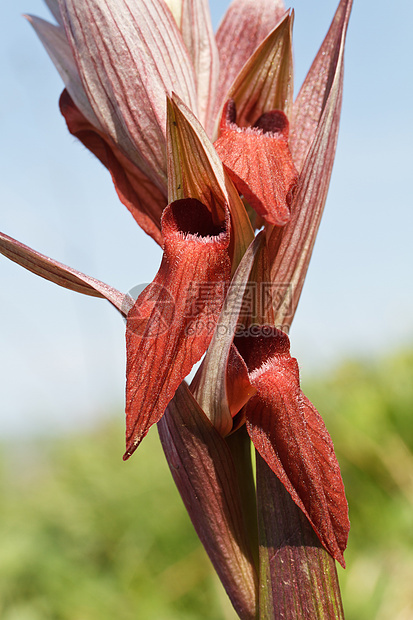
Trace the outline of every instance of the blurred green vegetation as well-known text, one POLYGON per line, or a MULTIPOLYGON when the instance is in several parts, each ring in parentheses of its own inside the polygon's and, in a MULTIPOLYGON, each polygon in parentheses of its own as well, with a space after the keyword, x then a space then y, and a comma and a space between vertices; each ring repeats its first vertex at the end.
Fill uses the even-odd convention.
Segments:
POLYGON ((322 414, 334 442, 346 488, 349 505, 351 528, 348 548, 345 554, 347 569, 338 568, 346 616, 347 620, 413 620, 413 350, 374 362, 349 362, 342 365, 326 379, 311 381, 305 388, 307 394, 322 414))
POLYGON ((210 567, 209 561, 194 532, 175 488, 155 431, 150 433, 132 459, 126 463, 122 461, 124 430, 119 418, 119 424, 109 425, 92 433, 27 443, 3 450, 0 484, 1 501, 0 508, 0 620, 166 620, 233 619, 234 615, 220 584, 210 567))
MULTIPOLYGON (((168 470, 155 432, 151 432, 130 462, 122 463, 123 431, 120 421, 92 432, 58 438, 21 442, 1 448, 0 471, 0 619, 10 620, 233 620, 235 616, 203 550, 198 543, 168 470)), ((352 526, 346 558, 348 569, 339 571, 347 620, 411 620, 413 614, 413 351, 373 363, 349 362, 322 379, 308 381, 305 390, 323 415, 334 441, 346 485, 352 526)))

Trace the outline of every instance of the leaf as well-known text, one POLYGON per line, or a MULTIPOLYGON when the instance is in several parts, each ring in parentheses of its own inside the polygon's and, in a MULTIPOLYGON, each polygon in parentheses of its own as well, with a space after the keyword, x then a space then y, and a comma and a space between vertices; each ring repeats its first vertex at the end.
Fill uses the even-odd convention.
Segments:
POLYGON ((0 253, 30 271, 62 287, 87 295, 106 299, 119 310, 125 316, 133 305, 133 300, 129 295, 125 295, 104 283, 43 255, 14 239, 0 232, 0 253))
POLYGON ((188 106, 196 112, 197 106, 193 68, 177 25, 170 11, 164 3, 154 0, 66 0, 61 6, 66 32, 76 64, 90 102, 101 126, 111 139, 145 174, 163 192, 167 185, 165 147, 166 109, 166 96, 173 91, 178 93, 188 106))
POLYGON ((226 370, 229 355, 236 328, 244 294, 249 278, 250 273, 262 239, 262 235, 258 235, 247 250, 236 272, 233 277, 229 288, 211 341, 204 359, 191 385, 191 389, 199 405, 213 425, 224 438, 233 430, 233 422, 232 415, 238 412, 241 407, 254 392, 249 383, 248 377, 244 377, 248 383, 246 387, 247 397, 234 413, 230 411, 230 403, 234 398, 229 399, 227 393, 226 370))
POLYGON ((341 0, 329 30, 306 77, 294 104, 291 126, 290 147, 296 167, 300 172, 304 164, 306 156, 316 136, 323 112, 328 102, 333 85, 337 80, 337 72, 342 71, 341 67, 344 43, 352 6, 352 0, 341 0))
POLYGON ((168 104, 168 193, 169 201, 190 197, 198 199, 210 208, 215 223, 223 220, 228 209, 231 217, 231 256, 232 272, 234 273, 246 250, 254 238, 254 234, 246 211, 237 191, 225 171, 221 161, 211 142, 199 122, 192 113, 178 97, 174 96, 168 104))
POLYGON ((58 24, 63 25, 63 22, 59 6, 59 1, 57 0, 45 0, 45 2, 53 16, 54 16, 58 24))
POLYGON ((100 128, 99 122, 88 99, 81 80, 63 27, 54 25, 44 20, 34 16, 27 16, 27 18, 42 43, 60 75, 69 93, 75 104, 82 114, 91 124, 95 128, 100 128))
POLYGON ((164 239, 164 254, 159 271, 153 282, 140 295, 128 316, 126 338, 127 349, 126 428, 127 449, 124 458, 130 456, 147 433, 151 425, 159 421, 179 385, 206 350, 221 309, 231 268, 228 251, 229 243, 229 228, 214 225, 209 210, 196 199, 184 199, 173 203, 166 208, 162 220, 162 231, 164 239))
POLYGON ((214 116, 217 117, 223 105, 228 98, 228 92, 236 77, 255 50, 274 28, 285 13, 285 8, 282 0, 234 0, 227 11, 217 33, 216 37, 220 60, 220 75, 219 86, 214 116))
POLYGON ((189 52, 194 67, 198 101, 199 119, 210 137, 214 129, 214 108, 219 76, 219 56, 211 21, 210 9, 208 0, 183 0, 182 5, 181 30, 184 42, 189 52))
POLYGON ((168 118, 167 122, 168 140, 168 198, 170 202, 189 197, 197 199, 209 208, 215 223, 224 222, 228 205, 228 197, 226 193, 224 173, 222 164, 205 132, 199 122, 177 97, 168 100, 168 118))
POLYGON ((339 584, 334 560, 322 546, 304 514, 293 501, 282 484, 264 460, 256 453, 257 500, 258 504, 260 560, 260 593, 259 602, 260 618, 275 620, 282 618, 293 620, 304 618, 344 620, 339 584))
POLYGON ((234 100, 237 111, 237 122, 240 127, 252 126, 264 113, 274 110, 281 110, 289 117, 292 108, 293 86, 292 28, 293 24, 293 13, 286 13, 277 26, 264 40, 255 51, 245 64, 232 85, 227 97, 234 100))
MULTIPOLYGON (((287 225, 281 230, 275 228, 269 235, 268 248, 272 280, 287 283, 286 297, 292 292, 292 299, 286 299, 281 303, 275 317, 276 324, 283 325, 286 330, 291 323, 298 304, 326 200, 335 154, 340 116, 343 85, 343 67, 344 49, 348 13, 344 13, 347 17, 340 22, 341 28, 332 30, 337 34, 336 46, 339 52, 329 57, 331 64, 327 73, 332 76, 324 95, 325 102, 312 144, 303 165, 291 207, 291 218, 287 225)), ((349 11, 352 3, 341 1, 338 13, 345 8, 349 11)))
POLYGON ((93 127, 75 106, 67 91, 63 91, 59 102, 61 111, 66 121, 70 133, 80 140, 84 146, 92 152, 110 172, 117 193, 120 200, 128 209, 140 227, 160 245, 162 245, 162 238, 160 230, 160 222, 163 210, 167 204, 167 198, 145 175, 138 167, 134 165, 104 133, 100 132, 93 127))
POLYGON ((215 568, 239 617, 244 620, 254 620, 257 600, 257 577, 250 545, 250 532, 246 530, 237 475, 230 451, 225 441, 212 425, 189 391, 185 383, 182 383, 169 405, 163 417, 157 425, 165 454, 173 477, 195 529, 215 568))

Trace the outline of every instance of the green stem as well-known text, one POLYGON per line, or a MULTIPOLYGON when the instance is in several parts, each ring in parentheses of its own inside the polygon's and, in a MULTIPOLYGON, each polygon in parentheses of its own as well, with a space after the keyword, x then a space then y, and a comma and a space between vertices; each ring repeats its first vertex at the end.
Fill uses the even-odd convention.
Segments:
POLYGON ((247 432, 245 424, 240 429, 226 438, 226 442, 231 452, 236 470, 243 511, 244 518, 252 555, 254 560, 257 572, 259 567, 257 510, 256 497, 256 492, 252 462, 251 445, 251 441, 247 432))
POLYGON ((276 476, 261 457, 257 454, 257 490, 260 562, 259 619, 267 620, 344 620, 344 616, 338 579, 334 560, 322 546, 307 519, 291 498, 276 476))

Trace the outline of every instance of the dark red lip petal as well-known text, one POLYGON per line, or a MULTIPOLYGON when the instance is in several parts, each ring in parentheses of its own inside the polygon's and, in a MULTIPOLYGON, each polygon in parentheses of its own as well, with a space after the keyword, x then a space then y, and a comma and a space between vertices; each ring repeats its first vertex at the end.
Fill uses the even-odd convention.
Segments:
POLYGON ((101 162, 109 171, 120 201, 126 206, 140 227, 158 243, 163 244, 160 230, 160 222, 163 210, 167 204, 167 198, 146 176, 136 165, 132 163, 108 137, 95 129, 76 107, 67 91, 63 90, 60 100, 60 109, 66 121, 70 133, 80 140, 101 162))
POLYGON ((162 230, 165 241, 162 263, 154 280, 141 294, 128 316, 126 338, 127 347, 126 428, 127 449, 124 459, 131 455, 153 424, 159 421, 179 385, 205 351, 211 339, 224 299, 226 287, 230 277, 231 266, 228 252, 229 242, 229 232, 214 225, 210 211, 196 199, 184 199, 171 204, 165 210, 162 222, 162 230))
POLYGON ((346 547, 349 529, 348 508, 343 484, 332 441, 320 415, 314 406, 301 391, 297 361, 290 356, 288 335, 276 330, 273 336, 264 336, 264 328, 262 336, 234 338, 234 342, 248 369, 250 382, 257 392, 248 402, 245 408, 247 430, 256 449, 284 486, 293 500, 306 515, 319 539, 332 556, 344 566, 343 553, 346 547))
POLYGON ((223 114, 223 122, 221 126, 221 135, 214 144, 215 148, 218 153, 238 191, 244 196, 255 210, 267 223, 283 227, 290 219, 291 194, 297 183, 297 175, 288 145, 288 119, 282 111, 275 111, 267 113, 258 119, 256 126, 252 128, 240 128, 231 120, 236 113, 230 100, 223 114))

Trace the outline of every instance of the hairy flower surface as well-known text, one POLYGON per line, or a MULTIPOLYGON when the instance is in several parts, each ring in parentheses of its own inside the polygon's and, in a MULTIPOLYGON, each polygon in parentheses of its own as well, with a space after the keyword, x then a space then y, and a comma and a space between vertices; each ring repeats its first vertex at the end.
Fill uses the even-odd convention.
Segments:
MULTIPOLYGON (((220 442, 245 426, 253 444, 308 519, 322 544, 343 565, 349 526, 344 488, 332 443, 319 413, 301 391, 297 362, 290 354, 287 333, 298 303, 327 194, 336 146, 342 95, 344 43, 352 0, 341 0, 331 26, 298 95, 293 103, 292 29, 294 13, 286 11, 281 0, 234 0, 214 37, 207 0, 47 0, 58 25, 30 16, 30 21, 65 82, 59 106, 70 131, 109 169, 119 197, 141 227, 163 247, 163 258, 156 277, 135 302, 110 287, 39 254, 7 236, 0 235, 0 252, 28 269, 66 288, 107 299, 127 318, 126 459, 133 453, 152 425, 160 421, 166 409, 177 418, 186 411, 196 434, 205 438, 211 428, 214 435, 207 452, 226 464, 230 460, 220 442), (206 352, 205 357, 188 391, 184 379, 206 352), (252 293, 256 302, 248 307, 252 293)), ((234 550, 237 568, 228 567, 229 574, 247 574, 252 590, 255 582, 250 555, 234 550)), ((165 447, 179 445, 179 427, 166 419, 163 427, 165 447)), ((235 608, 244 610, 242 617, 254 617, 249 594, 239 601, 233 592, 235 608)), ((237 501, 233 498, 220 507, 225 511, 237 501)), ((221 491, 227 499, 229 483, 221 491)), ((205 546, 216 544, 206 537, 205 546)))

